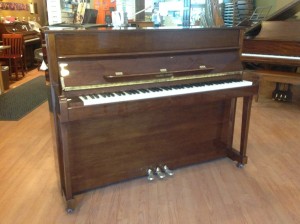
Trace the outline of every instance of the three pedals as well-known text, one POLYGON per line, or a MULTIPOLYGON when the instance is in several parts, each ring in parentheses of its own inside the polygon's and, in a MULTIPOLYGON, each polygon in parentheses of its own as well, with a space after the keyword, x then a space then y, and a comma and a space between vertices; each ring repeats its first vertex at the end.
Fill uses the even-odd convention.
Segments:
POLYGON ((174 174, 175 173, 166 166, 168 165, 164 165, 161 169, 161 167, 156 167, 156 169, 155 170, 151 169, 148 169, 147 172, 147 176, 148 174, 147 178, 149 181, 153 181, 155 178, 155 176, 156 174, 159 179, 163 179, 167 176, 173 176, 174 174))

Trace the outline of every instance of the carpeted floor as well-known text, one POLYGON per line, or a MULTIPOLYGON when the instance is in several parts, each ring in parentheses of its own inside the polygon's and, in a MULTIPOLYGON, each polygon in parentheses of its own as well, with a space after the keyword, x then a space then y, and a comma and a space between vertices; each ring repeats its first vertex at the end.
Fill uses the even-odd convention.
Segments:
POLYGON ((47 90, 46 84, 44 76, 40 76, 28 82, 4 94, 0 95, 0 120, 8 120, 15 121, 20 119, 40 105, 48 99, 47 90))

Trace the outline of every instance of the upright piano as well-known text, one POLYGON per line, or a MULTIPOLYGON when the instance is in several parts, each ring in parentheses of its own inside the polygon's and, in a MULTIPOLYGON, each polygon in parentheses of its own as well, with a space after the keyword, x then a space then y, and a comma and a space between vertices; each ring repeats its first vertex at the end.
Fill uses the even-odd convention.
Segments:
POLYGON ((57 158, 59 169, 61 188, 66 201, 68 213, 74 209, 74 196, 88 190, 130 179, 145 176, 150 180, 163 178, 173 174, 174 169, 206 161, 227 157, 237 162, 238 167, 247 163, 246 148, 252 99, 258 89, 257 85, 249 81, 243 80, 240 57, 242 38, 242 31, 237 28, 217 28, 147 29, 122 28, 118 29, 70 30, 46 30, 45 35, 48 58, 52 106, 56 140, 57 158), (243 100, 239 150, 233 148, 234 125, 237 97, 243 100))
POLYGON ((21 22, 16 21, 18 22, 8 23, 0 23, 0 40, 2 40, 2 34, 6 34, 15 33, 22 34, 24 39, 24 59, 26 68, 31 67, 34 63, 34 50, 38 48, 41 48, 41 38, 39 32, 36 31, 31 28, 28 22, 25 21, 21 22))
POLYGON ((292 19, 295 14, 300 11, 300 1, 298 0, 292 2, 268 17, 266 20, 253 26, 246 30, 241 59, 249 72, 254 72, 259 75, 262 80, 277 82, 275 90, 273 92, 273 99, 285 101, 290 101, 292 96, 291 89, 292 84, 300 85, 300 76, 298 68, 300 65, 300 20, 292 19))

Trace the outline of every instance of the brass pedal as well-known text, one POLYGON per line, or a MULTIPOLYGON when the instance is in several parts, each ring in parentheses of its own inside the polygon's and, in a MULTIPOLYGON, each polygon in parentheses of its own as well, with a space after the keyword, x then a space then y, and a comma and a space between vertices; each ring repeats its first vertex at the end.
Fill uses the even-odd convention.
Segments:
POLYGON ((160 167, 157 167, 155 171, 157 175, 160 179, 162 179, 166 177, 165 173, 162 172, 160 167))
POLYGON ((163 168, 164 172, 169 176, 173 176, 174 175, 174 171, 170 170, 167 165, 164 165, 163 168))
POLYGON ((152 169, 148 169, 147 172, 148 177, 147 175, 148 182, 149 181, 153 181, 155 177, 154 172, 152 169))

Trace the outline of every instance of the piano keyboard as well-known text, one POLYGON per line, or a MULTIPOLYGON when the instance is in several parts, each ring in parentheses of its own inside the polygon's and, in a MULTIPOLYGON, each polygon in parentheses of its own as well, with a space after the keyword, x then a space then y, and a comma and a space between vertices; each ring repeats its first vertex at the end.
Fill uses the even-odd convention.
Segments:
POLYGON ((94 105, 114 103, 130 101, 139 100, 171 96, 188 94, 219 90, 234 88, 243 87, 252 85, 252 82, 243 80, 242 81, 232 80, 225 80, 227 81, 222 81, 206 83, 201 83, 178 85, 162 87, 155 87, 144 89, 133 90, 112 92, 112 93, 91 94, 78 97, 83 101, 83 105, 94 105))
POLYGON ((267 58, 272 59, 280 59, 295 60, 300 60, 300 57, 296 56, 290 56, 274 55, 258 54, 242 53, 242 56, 247 57, 267 58))

